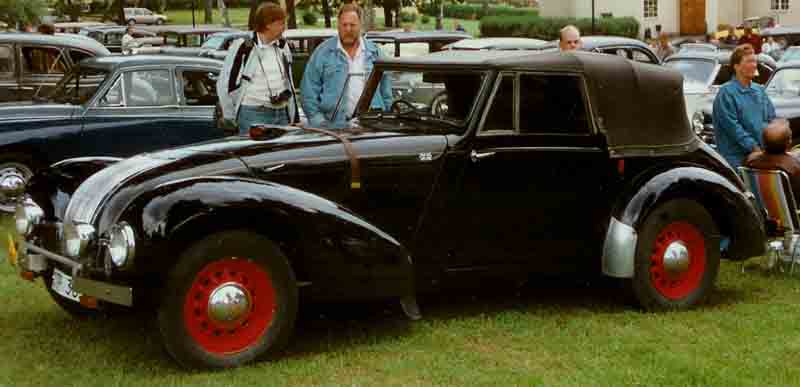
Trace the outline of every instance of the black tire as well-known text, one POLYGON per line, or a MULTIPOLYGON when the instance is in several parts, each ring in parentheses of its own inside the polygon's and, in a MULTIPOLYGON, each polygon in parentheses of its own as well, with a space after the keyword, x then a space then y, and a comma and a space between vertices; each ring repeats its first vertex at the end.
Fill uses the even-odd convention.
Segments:
POLYGON ((252 232, 237 230, 213 234, 192 245, 182 253, 177 264, 170 273, 166 287, 165 297, 158 310, 158 322, 162 338, 167 350, 181 365, 191 368, 222 368, 235 367, 255 359, 275 354, 287 343, 294 327, 298 305, 298 294, 294 273, 286 258, 276 245, 267 238, 252 232), (210 299, 224 289, 235 289, 234 296, 227 294, 225 299, 244 299, 250 302, 235 305, 228 310, 237 317, 229 321, 221 321, 212 317, 208 307, 210 299))
POLYGON ((164 22, 164 20, 160 18, 158 18, 157 20, 156 18, 155 24, 158 25, 162 25, 164 22))
POLYGON ((697 202, 685 199, 676 199, 660 205, 649 214, 640 227, 636 252, 634 277, 630 282, 633 294, 643 308, 649 310, 681 310, 688 309, 702 303, 714 289, 720 261, 720 239, 717 227, 710 214, 697 202), (672 245, 680 251, 680 243, 685 247, 689 257, 684 269, 680 264, 665 264, 663 259, 668 246, 672 245))

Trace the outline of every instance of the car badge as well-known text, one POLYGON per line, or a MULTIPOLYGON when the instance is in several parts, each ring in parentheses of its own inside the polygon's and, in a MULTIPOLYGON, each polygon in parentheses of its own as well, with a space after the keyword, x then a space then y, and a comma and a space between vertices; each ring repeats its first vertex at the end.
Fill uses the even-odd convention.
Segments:
POLYGON ((431 152, 422 152, 424 153, 419 153, 418 157, 420 161, 427 162, 431 161, 433 160, 433 156, 431 152))

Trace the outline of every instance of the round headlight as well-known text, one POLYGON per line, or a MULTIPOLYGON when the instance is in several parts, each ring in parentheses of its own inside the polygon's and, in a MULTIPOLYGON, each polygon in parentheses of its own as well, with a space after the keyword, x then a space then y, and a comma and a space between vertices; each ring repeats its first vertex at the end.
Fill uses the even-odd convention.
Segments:
POLYGON ((62 251, 66 256, 74 258, 78 257, 83 254, 89 244, 95 238, 95 229, 91 225, 80 223, 74 224, 76 223, 66 222, 63 227, 63 240, 62 251))
POLYGON ((16 230, 20 236, 28 236, 32 231, 34 226, 40 223, 44 215, 43 211, 36 203, 29 199, 26 199, 18 204, 15 211, 15 222, 16 230))
POLYGON ((109 254, 112 262, 117 268, 128 266, 132 263, 135 253, 135 235, 132 227, 128 223, 122 222, 112 227, 109 233, 109 254))
POLYGON ((16 171, 12 171, 0 175, 0 194, 7 199, 12 200, 24 193, 26 182, 23 175, 16 171))
POLYGON ((704 116, 702 112, 698 111, 693 114, 692 119, 692 126, 695 133, 699 135, 703 132, 704 128, 704 116))

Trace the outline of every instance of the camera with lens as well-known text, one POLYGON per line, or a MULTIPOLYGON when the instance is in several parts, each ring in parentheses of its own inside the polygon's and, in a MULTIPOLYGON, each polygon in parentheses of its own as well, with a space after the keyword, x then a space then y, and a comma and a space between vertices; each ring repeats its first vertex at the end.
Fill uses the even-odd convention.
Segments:
POLYGON ((290 90, 287 89, 277 95, 274 95, 270 96, 270 103, 274 106, 276 106, 281 105, 285 103, 291 98, 292 94, 290 90))

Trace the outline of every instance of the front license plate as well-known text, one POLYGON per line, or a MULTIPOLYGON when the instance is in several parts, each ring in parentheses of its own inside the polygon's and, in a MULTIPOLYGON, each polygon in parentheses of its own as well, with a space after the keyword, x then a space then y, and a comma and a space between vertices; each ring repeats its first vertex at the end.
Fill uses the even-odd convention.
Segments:
POLYGON ((58 294, 73 301, 80 302, 80 298, 81 294, 77 292, 73 289, 73 282, 72 277, 64 273, 57 269, 54 269, 52 277, 52 281, 51 288, 58 294))

